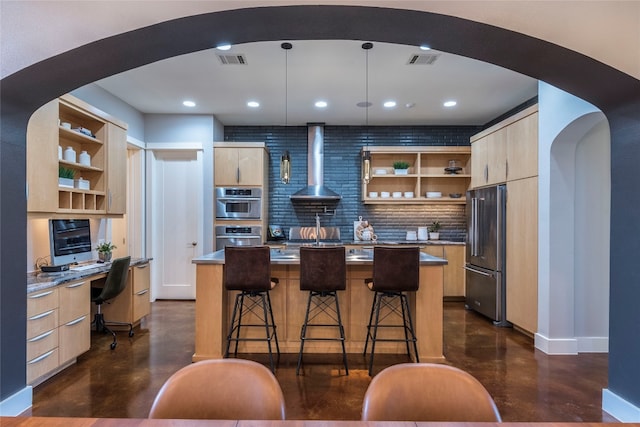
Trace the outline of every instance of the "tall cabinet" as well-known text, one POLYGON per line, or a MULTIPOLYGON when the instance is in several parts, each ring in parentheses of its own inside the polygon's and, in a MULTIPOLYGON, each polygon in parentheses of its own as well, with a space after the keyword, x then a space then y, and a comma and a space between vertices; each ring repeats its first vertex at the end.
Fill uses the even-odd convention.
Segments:
POLYGON ((48 103, 36 111, 29 122, 27 130, 27 171, 28 199, 27 208, 29 212, 63 213, 68 214, 107 214, 120 215, 126 212, 126 143, 127 125, 113 117, 70 95, 65 95, 48 103), (73 176, 72 181, 64 182, 58 179, 64 170, 73 176))
POLYGON ((506 183, 507 189, 506 240, 506 319, 527 334, 537 333, 538 288, 538 106, 534 105, 472 137, 472 171, 471 186, 475 188, 502 183, 506 183))
POLYGON ((269 153, 264 142, 214 142, 214 187, 235 187, 239 188, 256 187, 262 189, 262 203, 260 220, 215 219, 215 226, 260 226, 262 241, 265 242, 267 237, 269 180, 268 176, 269 166, 269 153))

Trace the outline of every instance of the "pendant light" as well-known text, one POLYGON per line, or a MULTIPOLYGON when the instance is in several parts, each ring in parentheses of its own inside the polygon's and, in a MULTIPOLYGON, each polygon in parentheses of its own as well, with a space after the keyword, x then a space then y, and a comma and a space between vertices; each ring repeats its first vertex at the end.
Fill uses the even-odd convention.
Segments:
POLYGON ((368 80, 369 76, 368 69, 368 57, 369 51, 373 46, 372 42, 362 43, 362 49, 364 49, 366 57, 365 78, 366 93, 364 106, 365 112, 366 146, 362 153, 362 179, 365 184, 368 184, 371 178, 371 155, 368 149, 369 138, 368 115, 368 109, 370 105, 368 97, 368 88, 369 84, 368 80))
MULTIPOLYGON (((292 48, 292 44, 287 42, 281 43, 281 48, 285 50, 285 131, 288 123, 288 51, 292 48)), ((289 184, 290 180, 291 166, 290 156, 288 151, 285 151, 280 160, 280 176, 282 184, 289 184)))

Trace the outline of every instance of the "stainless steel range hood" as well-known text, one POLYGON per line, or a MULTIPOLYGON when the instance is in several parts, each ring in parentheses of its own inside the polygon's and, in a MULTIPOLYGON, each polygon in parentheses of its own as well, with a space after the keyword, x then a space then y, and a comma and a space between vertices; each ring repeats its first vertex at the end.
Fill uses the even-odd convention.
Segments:
POLYGON ((323 124, 314 124, 310 123, 308 126, 308 151, 307 155, 308 161, 308 185, 290 196, 291 201, 326 200, 340 200, 341 196, 323 185, 324 144, 324 128, 323 124))

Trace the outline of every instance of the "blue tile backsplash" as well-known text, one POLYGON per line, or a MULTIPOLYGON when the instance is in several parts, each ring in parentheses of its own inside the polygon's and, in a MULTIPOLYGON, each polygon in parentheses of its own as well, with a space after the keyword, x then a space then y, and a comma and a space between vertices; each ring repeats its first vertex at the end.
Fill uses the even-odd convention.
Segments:
POLYGON ((470 137, 482 130, 482 126, 334 126, 326 125, 324 131, 324 184, 342 196, 341 201, 327 202, 291 202, 290 195, 307 185, 307 126, 226 126, 224 132, 226 141, 245 142, 264 141, 270 153, 269 174, 269 223, 281 225, 287 233, 290 226, 315 226, 315 214, 320 212, 322 225, 340 227, 342 240, 351 239, 353 235, 353 222, 361 216, 372 224, 380 240, 404 240, 407 230, 416 230, 418 226, 426 226, 437 219, 442 225, 440 236, 441 240, 463 241, 466 233, 465 205, 364 205, 361 201, 361 177, 360 154, 362 146, 406 145, 411 146, 470 146, 470 137), (289 151, 291 159, 291 181, 287 185, 280 183, 279 160, 284 151, 289 151))

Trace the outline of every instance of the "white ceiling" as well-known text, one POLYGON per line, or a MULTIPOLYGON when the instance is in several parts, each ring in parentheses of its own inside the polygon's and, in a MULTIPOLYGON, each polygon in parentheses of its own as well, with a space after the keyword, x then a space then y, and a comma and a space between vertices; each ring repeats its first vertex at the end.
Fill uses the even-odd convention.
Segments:
POLYGON ((415 46, 376 43, 366 54, 361 41, 332 40, 328 41, 292 41, 293 49, 286 51, 281 48, 281 42, 259 42, 233 46, 228 52, 214 49, 167 59, 101 80, 97 84, 143 113, 158 114, 213 114, 223 125, 299 125, 319 121, 331 125, 389 125, 482 125, 537 94, 537 80, 491 64, 435 50, 423 51, 415 46), (407 65, 412 55, 439 55, 431 65, 407 65), (247 60, 245 65, 233 64, 223 65, 218 55, 241 55, 247 60), (312 105, 318 100, 328 101, 328 107, 321 110, 312 105), (391 109, 383 108, 382 102, 395 99, 397 106, 391 109), (181 102, 186 99, 194 100, 198 105, 193 108, 184 107, 181 102), (458 106, 451 108, 442 107, 445 100, 456 100, 458 106), (260 101, 260 107, 252 109, 245 104, 250 100, 260 101), (373 105, 367 109, 355 105, 368 99, 373 105))

